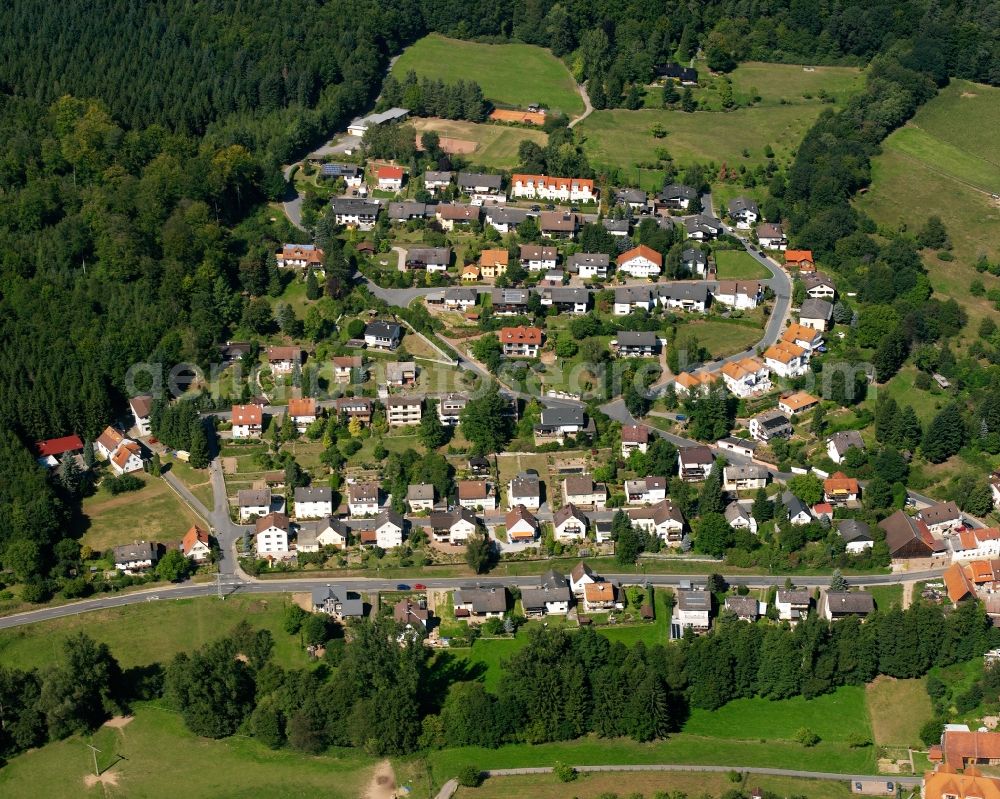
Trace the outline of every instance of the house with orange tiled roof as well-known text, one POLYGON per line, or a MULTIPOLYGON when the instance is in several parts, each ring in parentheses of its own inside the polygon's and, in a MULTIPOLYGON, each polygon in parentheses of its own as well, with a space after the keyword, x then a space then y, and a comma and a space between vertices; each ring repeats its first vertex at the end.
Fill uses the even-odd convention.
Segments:
POLYGON ((479 269, 483 278, 490 279, 494 279, 499 277, 507 271, 509 260, 509 254, 507 249, 487 249, 482 251, 480 256, 479 269))
POLYGON ((590 179, 576 178, 553 177, 544 175, 515 174, 511 175, 511 186, 510 191, 511 197, 521 197, 531 199, 542 199, 552 201, 575 202, 591 202, 596 200, 594 181, 590 179))
POLYGON ((805 392, 800 391, 791 394, 780 399, 778 403, 778 408, 784 413, 790 416, 794 416, 807 411, 817 406, 821 400, 805 392))
POLYGON ((794 322, 787 327, 783 332, 781 336, 781 341, 791 343, 801 347, 811 354, 815 350, 824 344, 824 338, 823 331, 794 322))
POLYGON ((961 563, 953 563, 944 571, 943 578, 948 597, 955 604, 963 600, 976 597, 976 588, 965 568, 961 563))
POLYGON ((584 585, 583 596, 583 604, 585 612, 589 613, 600 612, 607 612, 622 606, 618 598, 617 587, 611 582, 594 582, 584 585))
POLYGON ((481 278, 481 271, 478 265, 470 263, 464 266, 461 273, 461 280, 464 282, 478 282, 481 278))
MULTIPOLYGON (((942 757, 946 765, 954 769, 963 768, 968 772, 970 766, 987 765, 1000 765, 1000 732, 986 732, 948 729, 942 734, 941 745, 942 757)), ((979 771, 973 768, 976 773, 979 771)))
POLYGON ((543 331, 536 327, 519 326, 515 327, 505 327, 501 329, 499 338, 505 357, 538 357, 543 338, 543 331))
POLYGON ((785 251, 785 265, 790 268, 794 267, 803 272, 815 271, 815 263, 811 250, 800 250, 790 249, 785 251))
POLYGON ((210 540, 208 532, 194 524, 186 533, 181 542, 181 551, 185 556, 198 563, 205 562, 211 558, 210 540))
POLYGON ((948 537, 947 541, 952 554, 952 560, 963 561, 996 558, 1000 557, 1000 528, 991 528, 965 529, 948 537))
POLYGON ((842 472, 837 472, 823 482, 824 497, 827 502, 833 505, 844 505, 858 500, 860 496, 860 488, 857 479, 849 477, 842 472))
POLYGON ((709 372, 682 372, 675 377, 674 384, 675 393, 680 396, 686 396, 707 393, 711 388, 719 379, 719 373, 709 372))
POLYGON ((796 344, 783 340, 779 340, 765 351, 763 355, 765 363, 773 372, 784 378, 789 379, 803 375, 808 370, 809 356, 808 351, 796 344))
POLYGON ((636 278, 649 278, 658 276, 662 272, 663 258, 661 253, 641 243, 636 247, 622 253, 616 260, 618 271, 636 278))
POLYGON ((727 389, 738 397, 745 398, 765 393, 771 389, 770 370, 763 361, 755 357, 748 356, 738 361, 726 363, 721 370, 724 383, 727 389))
POLYGON ((263 415, 262 408, 255 404, 232 406, 232 435, 233 439, 256 438, 261 437, 263 415))
POLYGON ((113 472, 119 476, 132 472, 141 471, 144 467, 142 448, 138 443, 129 439, 124 439, 108 461, 113 472))
POLYGON ((288 414, 299 433, 304 433, 309 426, 316 421, 318 414, 318 408, 316 398, 305 397, 303 398, 291 398, 288 402, 288 414))
POLYGON ((950 763, 942 763, 932 772, 925 772, 921 794, 923 799, 1000 799, 1000 779, 990 776, 986 776, 975 766, 967 766, 961 774, 957 773, 955 766, 950 763))

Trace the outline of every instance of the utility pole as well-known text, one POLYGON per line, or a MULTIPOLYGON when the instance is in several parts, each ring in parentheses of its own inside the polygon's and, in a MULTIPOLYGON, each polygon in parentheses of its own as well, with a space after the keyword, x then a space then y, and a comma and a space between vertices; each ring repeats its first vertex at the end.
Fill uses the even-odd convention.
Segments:
POLYGON ((90 744, 85 745, 92 750, 93 757, 94 763, 94 770, 95 776, 100 777, 100 772, 98 766, 97 754, 102 751, 90 744))

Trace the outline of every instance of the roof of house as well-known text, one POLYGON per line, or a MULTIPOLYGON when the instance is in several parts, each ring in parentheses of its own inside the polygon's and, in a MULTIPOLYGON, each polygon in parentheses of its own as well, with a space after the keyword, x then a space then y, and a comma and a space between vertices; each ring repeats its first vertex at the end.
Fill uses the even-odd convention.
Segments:
POLYGON ((793 413, 818 403, 819 399, 805 392, 800 391, 792 394, 779 400, 779 404, 793 413))
POLYGON ((481 252, 480 259, 481 266, 494 266, 498 265, 507 266, 509 262, 509 253, 507 249, 486 249, 481 252))
POLYGON ((688 390, 704 385, 710 385, 719 379, 718 373, 708 372, 682 372, 675 377, 675 382, 688 390))
POLYGON ((570 518, 574 518, 586 527, 589 523, 587 516, 572 503, 569 503, 556 511, 553 516, 553 526, 558 527, 570 518))
POLYGON ((869 525, 865 522, 853 519, 845 519, 838 521, 837 526, 838 532, 846 543, 858 541, 873 541, 869 525))
POLYGON ((619 347, 656 347, 659 341, 659 337, 655 331, 619 331, 614 339, 619 347))
POLYGON ((188 556, 197 543, 201 543, 207 547, 210 541, 208 532, 194 524, 185 534, 181 543, 181 551, 188 556))
POLYGON ((593 192, 594 183, 592 179, 561 177, 516 173, 511 176, 511 185, 532 183, 539 187, 543 187, 553 190, 573 190, 586 188, 593 192))
POLYGON ((141 447, 136 442, 129 440, 124 440, 111 457, 111 461, 119 467, 124 468, 131 456, 141 456, 141 447))
POLYGON ((466 204, 459 204, 443 203, 436 206, 436 216, 444 220, 461 221, 467 221, 480 218, 480 207, 466 204))
POLYGON ((270 363, 275 363, 289 361, 300 362, 302 358, 302 349, 294 346, 273 346, 267 348, 267 358, 270 363))
POLYGON ((755 297, 760 293, 761 284, 757 281, 729 280, 720 280, 716 292, 717 295, 725 295, 755 297))
POLYGON ((571 581, 575 583, 579 583, 585 575, 595 580, 596 575, 586 563, 581 560, 572 570, 570 574, 571 581))
POLYGON ((592 494, 598 489, 599 485, 595 483, 591 475, 587 474, 581 475, 573 475, 567 476, 564 480, 564 491, 569 496, 583 496, 592 494))
POLYGON ((545 211, 540 214, 539 227, 542 231, 572 232, 576 230, 578 225, 578 214, 558 211, 545 211))
POLYGON ((758 602, 753 596, 727 596, 725 600, 725 607, 739 616, 744 617, 756 618, 759 614, 759 607, 758 602))
POLYGON ((683 262, 693 262, 703 264, 707 263, 707 256, 704 251, 699 248, 688 248, 683 250, 681 257, 683 262))
POLYGON ((823 337, 823 332, 810 327, 793 322, 784 330, 781 337, 782 341, 794 343, 800 341, 804 341, 813 346, 819 343, 823 337))
POLYGON ((740 196, 730 200, 727 207, 730 215, 732 215, 746 211, 759 214, 759 209, 757 203, 752 199, 740 196))
MULTIPOLYGON (((1000 779, 984 775, 973 765, 966 765, 961 775, 957 773, 953 765, 943 763, 938 765, 934 772, 925 772, 922 789, 923 799, 943 799, 948 796, 957 799, 1000 799, 1000 779)), ((972 735, 996 735, 996 733, 968 733, 972 735)), ((988 757, 984 755, 988 759, 996 759, 996 756, 988 757)), ((957 764, 960 768, 962 763, 957 764)))
POLYGON ((685 464, 710 464, 714 462, 714 456, 710 448, 706 446, 691 446, 678 448, 678 456, 681 462, 685 464))
POLYGON ((341 586, 328 586, 313 589, 311 593, 312 602, 314 607, 321 606, 329 600, 341 606, 341 616, 364 616, 364 603, 361 594, 355 591, 349 590, 341 586))
POLYGON ((652 289, 648 287, 638 286, 626 286, 615 288, 614 300, 616 304, 627 304, 644 303, 648 304, 652 299, 652 289))
POLYGON ((457 180, 459 186, 464 188, 485 187, 496 189, 500 189, 502 185, 502 175, 496 174, 459 172, 457 180))
POLYGON ((386 165, 378 168, 376 173, 379 180, 388 179, 400 179, 404 176, 404 171, 401 167, 386 165))
POLYGON ((725 364, 722 369, 723 374, 735 380, 741 380, 746 377, 757 373, 766 368, 765 364, 759 359, 755 357, 749 356, 736 362, 730 362, 725 364))
POLYGON ((510 497, 521 497, 534 498, 539 496, 540 490, 540 483, 538 475, 522 472, 512 478, 510 486, 510 497))
POLYGON ((270 505, 271 499, 271 488, 264 488, 262 489, 242 489, 238 491, 238 505, 241 507, 257 507, 270 505))
POLYGON ((328 486, 312 486, 308 487, 298 487, 294 489, 294 499, 295 503, 317 502, 332 502, 333 496, 333 490, 328 486))
POLYGON ((942 737, 942 746, 945 763, 953 767, 960 768, 964 766, 966 759, 987 760, 995 760, 1000 759, 1000 732, 989 732, 946 730, 942 737))
POLYGON ((522 504, 517 504, 505 514, 505 526, 509 529, 520 521, 526 522, 537 529, 538 525, 536 517, 522 504))
POLYGON ((454 597, 454 605, 461 605, 470 604, 474 613, 503 612, 507 610, 507 593, 505 587, 491 586, 487 587, 479 586, 464 586, 455 590, 454 597))
POLYGON ((136 561, 153 560, 157 560, 158 550, 156 543, 145 541, 136 541, 131 543, 113 547, 114 563, 124 563, 136 561))
POLYGON ((262 408, 254 403, 249 405, 232 405, 232 425, 261 425, 263 417, 262 408))
POLYGON ((585 419, 583 408, 577 407, 561 407, 555 407, 543 408, 540 415, 540 422, 542 426, 583 426, 585 419))
POLYGON ((800 250, 790 249, 785 252, 785 263, 798 263, 804 261, 813 262, 812 250, 800 250))
POLYGON ((407 377, 416 374, 416 364, 412 361, 404 362, 390 362, 386 363, 386 379, 390 382, 397 382, 401 381, 407 377))
POLYGON ((422 402, 422 398, 418 396, 398 396, 389 397, 386 401, 386 407, 391 408, 414 407, 421 406, 422 402))
MULTIPOLYGON (((813 273, 807 273, 802 276, 802 281, 807 290, 821 286, 828 286, 835 289, 835 284, 829 276, 821 272, 815 272, 813 273)), ((787 252, 786 259, 787 261, 787 252)))
POLYGON ((628 218, 619 219, 615 219, 608 217, 602 220, 603 227, 610 232, 621 232, 627 234, 631 227, 631 222, 628 218))
POLYGON ((548 260, 553 261, 557 260, 558 252, 555 247, 524 244, 520 246, 519 251, 521 260, 526 260, 530 261, 539 260, 548 260))
POLYGON ((395 526, 400 530, 404 529, 405 523, 404 519, 401 515, 390 509, 384 509, 375 517, 374 521, 376 530, 388 524, 395 526))
POLYGON ((782 339, 769 347, 764 353, 764 358, 776 361, 787 365, 794 360, 801 357, 805 352, 804 348, 792 342, 782 339))
POLYGON ((919 511, 918 516, 922 520, 929 526, 943 523, 947 523, 962 519, 962 512, 954 501, 948 501, 935 504, 919 511))
POLYGON ((433 501, 434 497, 434 486, 431 484, 409 484, 406 496, 407 500, 411 500, 424 501, 428 500, 433 501))
POLYGON ((731 524, 738 519, 750 520, 750 513, 745 507, 738 502, 734 501, 727 505, 724 512, 724 515, 727 521, 731 524))
POLYGON ((379 494, 379 484, 375 482, 360 482, 349 485, 348 490, 348 495, 350 500, 359 501, 377 501, 379 494))
POLYGON ((722 224, 720 219, 704 214, 698 214, 685 218, 684 223, 685 227, 688 232, 693 232, 701 229, 717 231, 722 229, 722 224))
POLYGON ((894 554, 913 542, 918 542, 929 552, 939 548, 939 543, 934 540, 926 524, 921 520, 910 517, 903 510, 899 510, 877 524, 886 533, 886 540, 890 553, 894 554))
POLYGON ((718 445, 726 444, 730 448, 736 448, 747 449, 754 451, 758 446, 758 442, 751 439, 745 439, 733 436, 728 436, 717 440, 718 445))
POLYGON ((784 236, 784 232, 780 224, 764 222, 758 225, 757 230, 758 239, 768 239, 781 238, 784 236))
POLYGON ((594 582, 585 584, 584 589, 584 595, 585 601, 593 603, 601 603, 614 602, 615 598, 615 587, 613 583, 609 582, 594 582))
POLYGON ((842 456, 851 448, 864 449, 864 442, 860 435, 857 431, 849 430, 851 431, 839 431, 835 433, 827 439, 828 443, 833 445, 836 452, 842 456))
POLYGON ((396 323, 383 320, 375 320, 366 325, 364 333, 366 337, 371 336, 377 338, 397 339, 401 337, 402 329, 400 325, 396 323))
POLYGON ((489 208, 486 213, 487 219, 496 224, 511 225, 518 225, 526 220, 532 213, 525 209, 516 208, 510 207, 498 206, 489 208))
POLYGON ((540 346, 542 342, 543 332, 540 328, 523 326, 505 327, 501 329, 499 338, 502 344, 520 344, 540 346))
POLYGON ((397 220, 406 220, 412 217, 426 217, 431 207, 425 203, 413 201, 398 201, 388 203, 387 213, 390 219, 397 220))
POLYGON ((662 256, 659 252, 644 244, 640 245, 624 252, 615 260, 619 267, 620 267, 632 260, 641 257, 646 259, 658 266, 662 267, 663 260, 662 256))
POLYGON ((529 291, 525 289, 496 288, 491 290, 491 302, 494 306, 499 305, 526 305, 529 297, 529 291))
POLYGON ((35 446, 38 456, 43 457, 58 456, 70 452, 80 451, 84 449, 84 443, 80 437, 76 435, 70 435, 62 437, 50 439, 36 442, 35 446))
POLYGON ((110 452, 113 452, 121 443, 124 439, 124 436, 112 426, 107 426, 97 439, 97 443, 102 446, 110 452))
POLYGON ((659 198, 664 201, 675 199, 686 199, 690 200, 695 199, 699 196, 697 191, 692 187, 680 184, 670 184, 664 186, 659 195, 659 198))
POLYGON ((779 430, 787 427, 791 427, 791 421, 779 410, 775 409, 771 409, 758 414, 755 418, 756 423, 769 431, 779 430))
POLYGON ((272 527, 287 531, 289 526, 289 519, 287 515, 283 513, 270 513, 259 518, 256 523, 256 532, 260 533, 272 527))
POLYGON ((475 527, 477 524, 477 519, 475 513, 470 509, 465 507, 457 506, 446 511, 442 511, 431 513, 428 519, 430 526, 436 530, 450 530, 460 522, 465 522, 475 527))
POLYGON ((766 478, 769 473, 765 467, 755 464, 734 464, 728 465, 724 468, 724 475, 727 480, 740 480, 759 479, 766 478))
POLYGON ((448 171, 426 170, 424 175, 425 182, 450 182, 454 176, 454 172, 448 171))
POLYGON ((626 512, 631 520, 650 519, 658 527, 670 522, 683 526, 684 521, 682 512, 667 498, 649 507, 628 509, 626 512))
POLYGON ((708 286, 704 283, 673 283, 659 286, 657 290, 660 297, 676 301, 686 301, 700 303, 707 303, 709 295, 709 291, 708 286))
POLYGON ((969 595, 975 596, 976 592, 975 586, 963 567, 961 563, 953 563, 944 571, 943 578, 949 598, 953 603, 957 603, 969 595))
POLYGON ((826 300, 815 298, 806 298, 801 305, 799 315, 800 318, 815 319, 821 319, 828 322, 832 318, 833 305, 826 300))
POLYGON ((857 479, 848 476, 842 472, 837 471, 823 482, 824 493, 833 493, 844 492, 856 495, 859 491, 859 485, 857 479))
POLYGON ((809 605, 812 596, 807 588, 793 588, 789 589, 783 588, 777 591, 777 601, 783 604, 804 605, 809 605))
POLYGON ((135 415, 140 418, 145 418, 149 416, 153 402, 152 396, 148 395, 141 395, 130 398, 129 402, 132 410, 135 415))
POLYGON ((288 401, 288 412, 291 417, 310 416, 316 416, 317 410, 317 402, 315 398, 309 397, 291 398, 288 401))
POLYGON ((711 611, 711 592, 705 590, 679 589, 676 592, 676 598, 678 609, 685 611, 711 611))
POLYGON ((451 259, 451 248, 446 246, 444 247, 412 248, 407 251, 406 260, 407 263, 441 264, 447 265, 451 259))
POLYGON ((810 517, 811 515, 807 505, 790 491, 784 491, 781 496, 782 503, 788 509, 790 518, 793 518, 803 513, 810 517))
POLYGON ((648 196, 645 190, 633 188, 624 188, 618 190, 615 194, 616 201, 624 203, 634 203, 643 204, 647 202, 648 196))
POLYGON ((422 608, 411 599, 407 598, 403 598, 393 606, 393 616, 395 621, 401 624, 409 624, 415 621, 426 627, 431 615, 429 610, 426 607, 422 608))
POLYGON ((875 610, 873 594, 861 591, 852 592, 846 591, 827 591, 825 595, 827 607, 832 613, 868 614, 875 610))
POLYGON ((623 425, 621 429, 621 438, 622 442, 635 443, 647 443, 649 439, 649 429, 644 425, 637 425, 623 425))
POLYGON ((459 500, 471 500, 486 499, 489 495, 489 484, 485 481, 467 480, 457 481, 457 489, 459 500))

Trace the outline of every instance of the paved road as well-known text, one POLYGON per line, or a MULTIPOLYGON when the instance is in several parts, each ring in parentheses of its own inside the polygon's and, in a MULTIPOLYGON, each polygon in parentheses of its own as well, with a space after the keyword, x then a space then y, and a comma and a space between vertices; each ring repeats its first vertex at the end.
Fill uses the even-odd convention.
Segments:
MULTIPOLYGON (((475 583, 485 586, 537 586, 538 576, 501 576, 497 574, 483 577, 437 578, 416 574, 411 577, 391 579, 376 578, 311 578, 262 580, 233 577, 224 579, 225 593, 288 593, 305 591, 332 584, 364 592, 392 590, 402 581, 409 585, 420 583, 430 588, 451 589, 475 583)), ((189 582, 87 600, 0 617, 0 630, 99 610, 153 601, 163 601, 215 595, 218 589, 215 583, 193 583, 189 582)), ((886 585, 915 581, 940 579, 943 568, 902 574, 848 576, 849 582, 855 586, 886 585)), ((689 574, 645 574, 641 572, 606 574, 606 579, 628 583, 646 582, 658 586, 675 586, 700 576, 689 574)), ((787 575, 723 575, 728 582, 753 587, 781 587, 787 579, 787 575)), ((811 587, 827 586, 829 576, 797 577, 796 584, 811 587)))
POLYGON ((286 192, 282 203, 285 215, 293 225, 301 230, 305 230, 302 221, 302 196, 298 193, 291 176, 294 169, 301 165, 297 163, 287 166, 284 170, 283 174, 286 182, 286 192))
MULTIPOLYGON (((642 765, 585 765, 573 766, 577 771, 584 772, 694 772, 717 773, 742 772, 754 774, 837 781, 860 781, 872 779, 890 780, 903 786, 916 787, 921 784, 922 778, 918 776, 882 775, 861 775, 830 772, 818 772, 772 768, 736 766, 668 764, 644 764, 642 765)), ((552 773, 553 767, 531 767, 511 769, 494 769, 483 772, 489 777, 497 777, 530 774, 552 773)))

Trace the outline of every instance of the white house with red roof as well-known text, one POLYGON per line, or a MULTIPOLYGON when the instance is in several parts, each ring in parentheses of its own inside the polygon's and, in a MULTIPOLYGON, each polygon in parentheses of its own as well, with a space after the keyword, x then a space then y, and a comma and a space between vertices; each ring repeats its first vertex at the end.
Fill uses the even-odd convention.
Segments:
POLYGON ((404 170, 399 166, 380 166, 376 173, 377 185, 379 190, 386 191, 399 192, 402 188, 404 174, 404 170))
POLYGON ((644 425, 623 425, 621 431, 621 452, 623 457, 628 457, 632 451, 638 450, 643 453, 647 452, 649 440, 649 429, 644 425))
POLYGON ((62 437, 39 441, 35 445, 37 460, 41 465, 51 468, 55 467, 66 454, 76 455, 83 453, 84 443, 78 435, 70 435, 62 437))
POLYGON ((259 405, 250 404, 248 405, 233 405, 232 410, 232 438, 237 439, 260 438, 262 431, 263 411, 259 405))
POLYGON ((596 200, 596 196, 593 179, 554 177, 543 175, 519 174, 513 174, 511 178, 510 191, 511 197, 518 197, 556 201, 581 202, 591 202, 596 200))
POLYGON ((186 533, 181 542, 181 552, 188 558, 198 563, 206 562, 211 557, 210 540, 208 532, 194 524, 186 533))
POLYGON ((636 278, 649 278, 658 276, 662 272, 663 259, 662 255, 648 246, 641 244, 636 247, 625 252, 618 256, 616 263, 619 271, 636 278))

